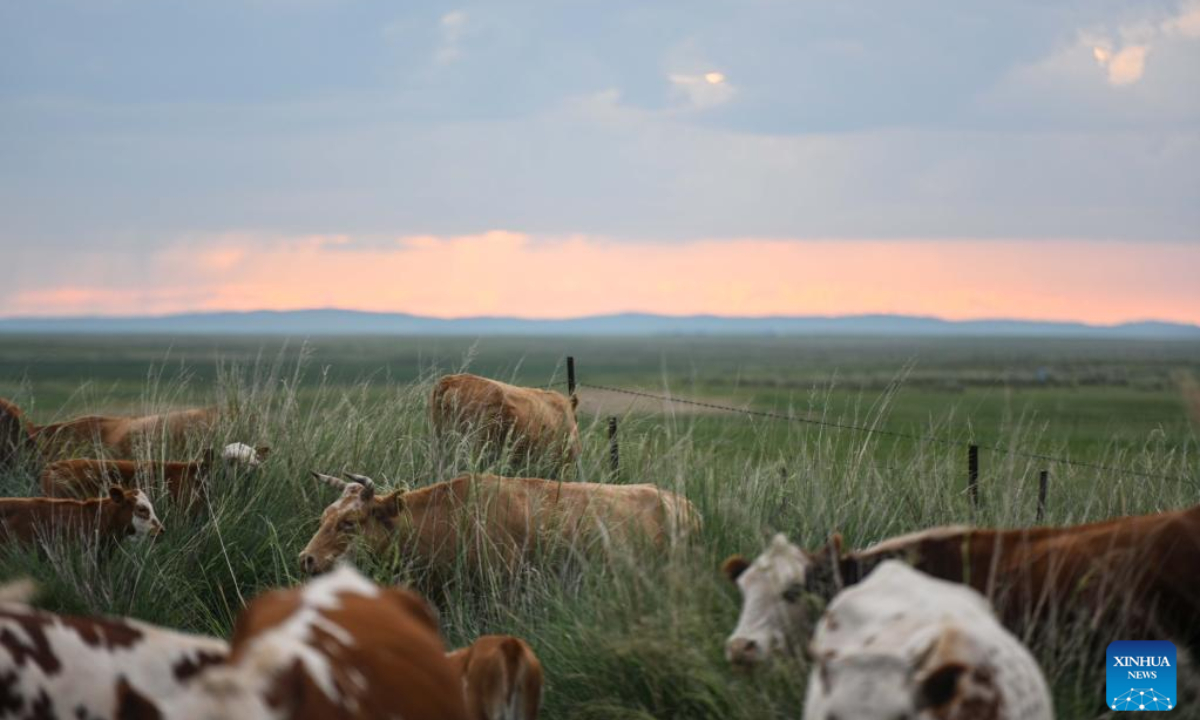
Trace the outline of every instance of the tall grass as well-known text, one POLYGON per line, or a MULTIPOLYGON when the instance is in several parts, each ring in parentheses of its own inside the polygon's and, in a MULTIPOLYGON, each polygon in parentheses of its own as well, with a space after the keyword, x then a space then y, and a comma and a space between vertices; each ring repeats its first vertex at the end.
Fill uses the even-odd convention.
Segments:
MULTIPOLYGON (((633 551, 610 562, 536 562, 517 573, 468 583, 459 567, 436 596, 449 644, 462 645, 484 632, 517 634, 532 643, 548 672, 544 718, 780 718, 800 715, 806 669, 803 659, 787 660, 753 674, 735 671, 723 659, 723 642, 735 624, 740 598, 716 570, 721 559, 733 552, 755 555, 777 530, 812 548, 839 530, 851 547, 934 525, 965 522, 1001 526, 1028 526, 1034 520, 1038 462, 1012 454, 987 455, 979 510, 973 510, 964 491, 965 459, 961 451, 940 445, 902 444, 885 438, 799 424, 746 443, 697 439, 695 416, 625 416, 620 423, 622 467, 615 478, 610 472, 603 419, 582 417, 585 454, 568 479, 599 482, 652 483, 690 498, 702 516, 703 530, 688 544, 665 552, 633 551)), ((272 446, 269 461, 256 471, 220 471, 205 507, 191 514, 160 492, 152 497, 168 531, 159 542, 96 550, 49 539, 39 547, 0 547, 0 575, 34 577, 43 588, 39 604, 61 612, 126 614, 169 627, 226 636, 245 600, 269 588, 301 582, 297 558, 335 492, 311 480, 309 470, 360 472, 386 484, 420 487, 452 476, 432 442, 426 403, 436 372, 405 384, 376 379, 349 385, 327 383, 320 367, 261 357, 256 363, 219 366, 213 387, 197 387, 189 375, 150 374, 142 408, 150 413, 185 403, 218 405, 224 418, 211 436, 191 438, 188 447, 165 450, 160 443, 142 451, 157 459, 196 457, 201 449, 236 441, 272 446)), ((1142 479, 1064 466, 1054 468, 1046 521, 1055 525, 1187 506, 1198 501, 1195 483, 1142 479)), ((1096 717, 1103 688, 1102 657, 1088 657, 1079 642, 1034 643, 1064 718, 1096 717)), ((1195 448, 1169 447, 1151 434, 1138 452, 1111 452, 1087 460, 1195 478, 1195 448)), ((1014 417, 1003 428, 1002 445, 1016 449, 1057 450, 1045 427, 1014 417)), ((373 558, 361 564, 380 581, 423 580, 399 558, 373 558)), ((35 462, 0 478, 0 495, 16 496, 34 493, 35 462)), ((889 404, 885 400, 834 420, 870 425, 885 423, 889 404)), ((484 454, 459 449, 449 462, 458 470, 488 470, 484 454)), ((801 411, 821 413, 828 391, 815 390, 801 411)), ((926 428, 932 434, 961 433, 952 419, 926 428)), ((82 395, 91 409, 101 410, 104 398, 90 389, 82 395)), ((728 423, 778 423, 732 416, 728 423)))

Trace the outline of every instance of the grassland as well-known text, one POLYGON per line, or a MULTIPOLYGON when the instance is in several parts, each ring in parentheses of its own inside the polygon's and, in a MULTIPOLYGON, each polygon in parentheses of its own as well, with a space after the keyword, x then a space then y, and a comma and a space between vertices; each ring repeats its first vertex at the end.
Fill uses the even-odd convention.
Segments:
MULTIPOLYGON (((308 479, 309 469, 349 469, 418 486, 436 481, 425 407, 430 382, 438 373, 462 368, 535 386, 563 381, 565 354, 578 357, 580 381, 709 399, 812 419, 850 423, 1130 468, 1174 478, 1163 480, 1048 463, 1008 452, 984 453, 981 508, 974 512, 964 493, 965 459, 961 448, 734 414, 620 412, 621 472, 610 476, 603 417, 585 415, 584 480, 655 483, 690 497, 702 514, 705 531, 693 545, 665 554, 643 553, 609 562, 532 565, 513 583, 454 582, 436 589, 447 636, 456 645, 482 632, 511 632, 529 639, 549 669, 546 718, 797 718, 807 673, 801 658, 752 675, 730 671, 720 652, 739 610, 736 591, 715 572, 720 559, 732 552, 755 553, 775 530, 812 547, 836 529, 854 546, 930 525, 958 522, 1019 526, 1034 522, 1036 472, 1048 467, 1053 477, 1046 521, 1063 523, 1191 505, 1198 500, 1197 429, 1192 393, 1200 373, 1200 344, 988 340, 764 339, 317 339, 307 343, 241 338, 104 338, 0 336, 0 396, 15 398, 39 423, 83 412, 216 403, 228 411, 215 437, 198 439, 197 445, 237 440, 273 446, 273 458, 254 476, 220 476, 211 507, 194 517, 157 500, 169 534, 152 546, 126 545, 106 554, 62 545, 0 549, 0 575, 33 575, 44 587, 41 604, 58 611, 123 613, 174 627, 225 635, 244 599, 270 587, 300 582, 296 559, 331 494, 308 479)), ((1104 662, 1065 636, 1030 638, 1053 685, 1061 718, 1096 718, 1104 662)), ((366 564, 378 580, 423 581, 400 557, 366 564)), ((0 478, 0 494, 25 496, 34 490, 31 467, 0 478)))

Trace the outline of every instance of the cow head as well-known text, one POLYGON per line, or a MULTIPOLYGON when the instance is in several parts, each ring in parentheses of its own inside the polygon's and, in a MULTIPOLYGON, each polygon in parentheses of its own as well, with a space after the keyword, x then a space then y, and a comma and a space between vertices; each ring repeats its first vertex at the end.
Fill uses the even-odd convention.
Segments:
POLYGON ((300 554, 301 569, 308 573, 321 573, 327 571, 340 559, 347 556, 357 539, 371 547, 382 551, 394 535, 404 507, 404 492, 399 490, 383 495, 378 494, 372 479, 361 475, 347 474, 348 482, 335 477, 313 472, 315 478, 341 490, 341 496, 323 511, 318 530, 300 554))
POLYGON ((149 499, 142 490, 114 485, 109 488, 108 498, 114 510, 113 515, 114 529, 123 530, 124 536, 147 537, 156 537, 162 534, 164 529, 149 499))
POLYGON ((752 562, 740 556, 731 557, 723 563, 722 570, 739 588, 744 598, 737 626, 726 644, 726 659, 738 665, 753 666, 765 660, 773 653, 794 651, 800 641, 798 632, 808 624, 808 594, 820 578, 824 577, 830 567, 836 569, 841 550, 841 537, 835 534, 828 546, 817 553, 811 554, 790 543, 783 534, 777 534, 764 552, 752 562))
POLYGON ((859 653, 819 658, 810 678, 804 716, 822 720, 856 719, 877 720, 943 718, 992 718, 997 716, 1000 697, 991 668, 983 652, 955 627, 936 626, 924 642, 915 644, 917 652, 859 653))
POLYGON ((221 464, 231 467, 244 467, 252 469, 259 467, 269 454, 270 448, 265 446, 253 447, 241 442, 235 442, 225 446, 219 453, 215 450, 209 449, 204 452, 200 461, 202 467, 209 469, 216 467, 221 464))

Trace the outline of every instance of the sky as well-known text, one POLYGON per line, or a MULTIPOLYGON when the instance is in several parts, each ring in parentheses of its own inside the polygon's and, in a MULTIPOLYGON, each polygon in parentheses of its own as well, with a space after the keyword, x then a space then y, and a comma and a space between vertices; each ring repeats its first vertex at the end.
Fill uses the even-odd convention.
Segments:
POLYGON ((567 317, 629 311, 731 315, 921 314, 950 318, 1021 318, 1113 323, 1146 319, 1200 322, 1200 0, 1039 0, 918 2, 805 0, 404 3, 357 0, 159 0, 0 0, 0 316, 137 315, 200 311, 334 307, 447 316, 567 317))

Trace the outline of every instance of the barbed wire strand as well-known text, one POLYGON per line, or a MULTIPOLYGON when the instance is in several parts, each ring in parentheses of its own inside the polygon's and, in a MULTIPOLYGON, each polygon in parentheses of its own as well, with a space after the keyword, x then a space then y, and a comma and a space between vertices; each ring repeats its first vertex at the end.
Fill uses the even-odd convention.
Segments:
POLYGON ((738 408, 707 402, 650 393, 611 386, 577 382, 575 386, 666 402, 706 408, 725 412, 852 431, 945 446, 962 447, 973 445, 982 450, 1060 464, 1151 479, 1193 483, 1192 478, 1152 473, 1065 458, 1039 453, 1032 453, 981 442, 968 442, 885 429, 815 419, 747 408, 738 408))

